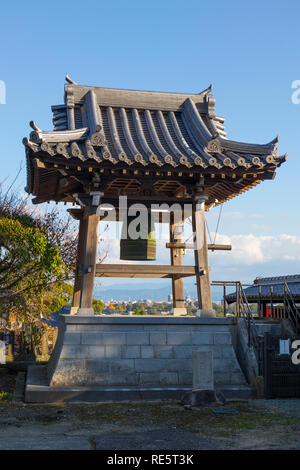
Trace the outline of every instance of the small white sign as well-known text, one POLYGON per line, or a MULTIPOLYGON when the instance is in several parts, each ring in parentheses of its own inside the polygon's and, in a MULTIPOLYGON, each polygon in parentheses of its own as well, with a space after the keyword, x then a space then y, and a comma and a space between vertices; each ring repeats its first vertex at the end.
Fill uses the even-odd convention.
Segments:
POLYGON ((279 354, 282 355, 290 355, 290 339, 284 339, 286 340, 280 339, 279 342, 279 354))
POLYGON ((6 345, 5 341, 1 341, 0 339, 0 364, 5 364, 6 362, 6 345))

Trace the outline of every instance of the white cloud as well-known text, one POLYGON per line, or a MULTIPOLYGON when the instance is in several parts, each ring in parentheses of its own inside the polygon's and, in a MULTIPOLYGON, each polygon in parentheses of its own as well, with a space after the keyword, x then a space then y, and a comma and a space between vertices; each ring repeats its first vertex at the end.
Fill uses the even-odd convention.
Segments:
MULTIPOLYGON (((298 274, 300 270, 300 236, 284 234, 273 236, 256 236, 252 234, 239 234, 231 236, 224 234, 217 234, 216 244, 232 244, 232 251, 221 251, 209 252, 209 263, 211 267, 211 280, 239 280, 247 283, 251 282, 258 276, 274 276, 290 274, 298 274)), ((125 263, 119 259, 120 249, 119 240, 108 236, 106 240, 99 243, 99 252, 108 251, 108 256, 104 263, 125 263)), ((96 284, 102 287, 114 285, 127 286, 136 286, 137 289, 146 283, 144 279, 110 278, 96 278, 96 284)), ((170 250, 165 248, 166 236, 157 241, 157 260, 150 264, 170 264, 170 250)), ((182 263, 188 265, 194 265, 194 254, 192 250, 187 250, 182 263)), ((183 283, 188 291, 194 289, 194 278, 186 278, 183 283)), ((164 280, 148 279, 146 281, 148 286, 163 285, 164 280)), ((214 232, 211 239, 214 239, 214 232)), ((133 263, 128 260, 126 263, 133 263)))
POLYGON ((244 265, 249 265, 259 263, 266 263, 271 261, 280 263, 281 260, 300 261, 300 236, 283 234, 272 236, 266 236, 264 235, 256 236, 252 234, 227 236, 219 234, 217 237, 217 243, 223 244, 232 244, 232 251, 230 252, 216 252, 216 255, 222 258, 226 256, 226 261, 234 264, 237 262, 244 265), (230 258, 227 257, 228 253, 230 253, 230 258))
MULTIPOLYGON (((277 262, 278 264, 284 260, 289 261, 300 261, 300 236, 294 235, 283 234, 271 236, 267 235, 255 235, 251 234, 240 234, 229 236, 225 234, 217 234, 216 241, 217 244, 232 244, 232 251, 217 251, 210 254, 210 262, 212 265, 243 266, 273 262, 277 262)), ((112 263, 119 262, 119 236, 121 235, 114 230, 110 230, 102 235, 103 240, 100 244, 102 254, 104 250, 108 252, 108 256, 106 262, 112 263)), ((168 264, 170 256, 169 250, 164 247, 169 235, 164 229, 162 234, 157 233, 157 262, 168 264)), ((184 260, 184 264, 189 264, 193 262, 193 250, 187 250, 184 260)), ((215 240, 215 233, 211 232, 211 239, 215 240)))

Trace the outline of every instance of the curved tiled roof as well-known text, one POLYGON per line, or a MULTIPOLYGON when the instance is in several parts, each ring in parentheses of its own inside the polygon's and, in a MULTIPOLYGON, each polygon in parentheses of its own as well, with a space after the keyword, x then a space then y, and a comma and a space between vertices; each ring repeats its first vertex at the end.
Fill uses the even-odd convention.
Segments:
POLYGON ((190 171, 225 178, 225 174, 236 178, 234 184, 223 180, 218 183, 218 187, 211 191, 211 200, 227 200, 254 186, 264 179, 272 179, 276 169, 287 159, 287 155, 278 156, 277 137, 267 144, 249 144, 230 140, 225 136, 224 119, 216 115, 214 107, 215 101, 211 93, 211 86, 198 94, 187 94, 115 89, 81 86, 77 84, 67 76, 65 88, 65 104, 52 107, 54 130, 49 132, 43 131, 32 120, 30 124, 33 129, 29 137, 23 139, 27 155, 28 193, 34 193, 34 167, 36 160, 47 160, 47 170, 40 170, 45 180, 52 170, 48 166, 57 163, 64 165, 92 166, 94 170, 107 166, 132 169, 162 170, 179 172, 190 171))
POLYGON ((297 275, 276 276, 272 277, 258 277, 254 280, 254 284, 257 285, 271 285, 280 284, 285 282, 292 283, 300 283, 300 274, 295 274, 297 275))
POLYGON ((135 164, 160 166, 212 168, 218 170, 225 168, 263 168, 269 165, 279 166, 287 156, 278 156, 277 137, 266 145, 248 144, 227 140, 223 124, 224 120, 214 114, 214 98, 209 94, 210 88, 199 94, 194 95, 84 87, 69 83, 66 87, 66 105, 53 107, 54 132, 44 132, 32 122, 33 131, 28 139, 24 139, 24 144, 30 147, 34 152, 43 151, 53 156, 61 156, 67 159, 77 158, 83 161, 92 160, 99 162, 109 159, 112 163, 125 162, 129 165, 135 164), (70 95, 74 100, 70 108, 70 95))
MULTIPOLYGON (((259 285, 261 290, 260 297, 262 300, 266 300, 275 299, 279 300, 283 298, 284 294, 284 284, 287 283, 291 293, 298 303, 300 300, 300 275, 286 275, 288 276, 283 276, 260 278, 256 278, 254 281, 254 285, 243 289, 245 293, 249 302, 257 302, 259 299, 259 285), (272 292, 270 291, 272 286, 272 292)), ((226 300, 228 303, 232 303, 236 301, 236 292, 226 295, 226 300)))

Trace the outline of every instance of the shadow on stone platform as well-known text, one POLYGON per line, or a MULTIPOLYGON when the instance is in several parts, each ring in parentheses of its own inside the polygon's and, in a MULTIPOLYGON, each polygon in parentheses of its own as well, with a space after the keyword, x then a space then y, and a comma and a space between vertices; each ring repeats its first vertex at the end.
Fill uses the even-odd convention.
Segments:
MULTIPOLYGON (((47 372, 45 366, 32 366, 28 368, 25 393, 25 402, 30 403, 72 402, 96 402, 119 401, 159 400, 170 399, 181 400, 184 394, 192 389, 192 385, 184 387, 182 386, 141 387, 107 386, 108 387, 95 386, 83 387, 85 386, 75 387, 49 387, 47 381, 47 372)), ((253 398, 253 389, 247 386, 237 385, 238 386, 223 386, 218 389, 228 399, 244 399, 253 398)))

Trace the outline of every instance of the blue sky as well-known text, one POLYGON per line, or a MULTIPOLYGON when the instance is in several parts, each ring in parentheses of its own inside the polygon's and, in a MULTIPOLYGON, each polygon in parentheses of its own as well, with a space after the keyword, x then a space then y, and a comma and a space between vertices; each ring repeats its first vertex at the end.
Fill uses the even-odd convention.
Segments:
MULTIPOLYGON (((99 0, 38 2, 18 1, 1 4, 0 42, 1 46, 0 79, 6 83, 6 104, 0 105, 1 143, 1 179, 13 178, 21 162, 25 163, 22 138, 30 133, 28 122, 32 119, 46 131, 52 128, 50 105, 62 103, 65 72, 80 84, 110 87, 197 93, 212 83, 217 113, 226 118, 225 124, 229 138, 248 142, 265 143, 280 134, 279 150, 281 154, 288 152, 290 160, 279 169, 275 180, 266 182, 225 204, 219 231, 224 238, 233 241, 241 255, 211 254, 212 278, 252 280, 255 275, 270 275, 300 272, 299 176, 299 148, 300 106, 292 103, 292 82, 300 79, 299 0, 267 0, 242 2, 231 0, 200 1, 156 0, 145 2, 133 0, 104 2, 99 0)), ((214 232, 218 211, 216 207, 208 216, 209 230, 214 232)), ((20 190, 25 186, 25 166, 18 182, 20 190)))

